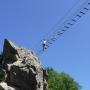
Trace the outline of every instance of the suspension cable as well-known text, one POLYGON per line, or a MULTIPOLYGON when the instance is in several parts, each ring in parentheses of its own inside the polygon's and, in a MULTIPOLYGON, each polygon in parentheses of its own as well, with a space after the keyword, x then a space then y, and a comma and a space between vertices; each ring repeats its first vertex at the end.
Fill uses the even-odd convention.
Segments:
MULTIPOLYGON (((65 20, 63 24, 62 22, 62 25, 59 25, 60 21, 59 19, 59 21, 51 30, 51 32, 50 30, 47 34, 41 41, 45 38, 47 38, 48 42, 48 47, 46 48, 48 48, 60 37, 74 25, 79 21, 77 20, 80 20, 90 9, 90 0, 85 1, 82 5, 81 5, 79 9, 75 10, 77 11, 75 12, 71 15, 69 19, 65 20)), ((39 50, 38 53, 39 54, 43 52, 42 50, 39 50)), ((73 9, 71 9, 67 12, 69 12, 73 9)), ((75 6, 77 4, 76 2, 75 6)), ((66 15, 66 14, 65 13, 65 15, 66 15)), ((63 18, 64 20, 64 17, 63 18)))

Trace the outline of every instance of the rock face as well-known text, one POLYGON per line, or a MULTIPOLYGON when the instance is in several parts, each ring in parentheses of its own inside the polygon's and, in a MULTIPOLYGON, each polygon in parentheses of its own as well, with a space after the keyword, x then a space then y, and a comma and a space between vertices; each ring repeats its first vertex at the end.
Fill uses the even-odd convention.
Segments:
POLYGON ((10 41, 6 39, 5 40, 3 49, 2 58, 2 69, 3 67, 6 72, 5 84, 5 88, 3 88, 3 84, 0 84, 0 90, 43 90, 47 90, 47 84, 45 78, 47 75, 46 71, 43 68, 38 58, 39 57, 36 57, 35 53, 31 51, 21 47, 14 44, 10 41), (6 88, 7 86, 7 89, 6 88))
POLYGON ((0 90, 21 90, 19 88, 8 86, 7 83, 3 82, 1 82, 0 85, 0 90))

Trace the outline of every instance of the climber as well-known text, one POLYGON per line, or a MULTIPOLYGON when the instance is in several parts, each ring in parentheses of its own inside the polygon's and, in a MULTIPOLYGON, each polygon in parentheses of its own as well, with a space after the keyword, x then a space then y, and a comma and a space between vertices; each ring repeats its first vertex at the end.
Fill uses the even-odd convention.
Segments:
POLYGON ((46 39, 44 39, 42 45, 43 50, 42 48, 43 52, 46 48, 47 50, 48 45, 46 44, 48 44, 46 39))

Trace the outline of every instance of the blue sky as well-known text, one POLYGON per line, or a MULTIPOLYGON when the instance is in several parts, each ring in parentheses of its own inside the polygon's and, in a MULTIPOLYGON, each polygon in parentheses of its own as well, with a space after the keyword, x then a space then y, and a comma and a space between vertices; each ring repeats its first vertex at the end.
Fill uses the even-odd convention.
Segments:
MULTIPOLYGON (((3 42, 4 38, 8 38, 9 39, 15 43, 22 46, 27 48, 28 49, 34 49, 37 53, 38 51, 36 50, 40 49, 39 44, 40 46, 40 40, 44 38, 44 34, 45 35, 50 31, 51 33, 51 28, 64 16, 65 16, 64 20, 65 19, 79 7, 85 0, 41 0, 0 0, 0 51, 2 51, 3 42), (66 15, 67 11, 72 7, 74 7, 71 12, 70 12, 67 14, 66 15), (78 1, 78 4, 75 6, 77 7, 72 6, 78 1)), ((90 25, 89 26, 90 21, 90 10, 80 21, 67 32, 59 39, 49 48, 42 54, 38 56, 41 60, 41 61, 45 67, 48 66, 52 67, 56 70, 61 72, 62 71, 63 71, 74 77, 77 82, 79 82, 82 87, 82 90, 90 90, 90 74, 89 70, 90 66, 90 29, 89 31, 90 25)))

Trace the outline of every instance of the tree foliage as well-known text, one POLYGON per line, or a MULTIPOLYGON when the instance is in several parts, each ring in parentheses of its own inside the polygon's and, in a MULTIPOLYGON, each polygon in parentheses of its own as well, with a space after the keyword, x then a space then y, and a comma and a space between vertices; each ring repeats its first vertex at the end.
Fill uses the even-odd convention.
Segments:
POLYGON ((54 70, 51 68, 47 68, 48 75, 47 79, 48 85, 48 90, 80 90, 80 87, 78 83, 71 77, 67 74, 63 72, 59 73, 54 70))

